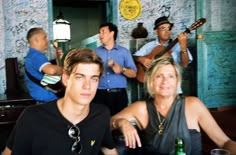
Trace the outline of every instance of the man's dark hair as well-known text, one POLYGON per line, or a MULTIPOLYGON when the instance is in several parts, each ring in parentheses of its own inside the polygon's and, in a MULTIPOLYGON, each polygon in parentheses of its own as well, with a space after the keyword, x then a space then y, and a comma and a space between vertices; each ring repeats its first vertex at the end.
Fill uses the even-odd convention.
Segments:
POLYGON ((108 29, 111 31, 109 32, 113 31, 114 33, 114 40, 116 40, 118 32, 118 30, 117 26, 112 23, 103 23, 105 24, 101 24, 100 27, 100 28, 108 26, 108 29))
POLYGON ((64 62, 64 73, 66 73, 68 75, 72 74, 72 72, 77 65, 81 63, 84 64, 91 64, 93 63, 99 65, 100 73, 100 77, 102 74, 104 69, 102 60, 96 53, 96 52, 91 49, 87 48, 77 48, 79 49, 74 49, 69 52, 66 56, 64 62))
POLYGON ((42 31, 44 31, 43 28, 37 27, 33 28, 31 28, 27 33, 27 34, 26 38, 29 43, 31 38, 31 37, 35 35, 36 34, 37 34, 42 31))

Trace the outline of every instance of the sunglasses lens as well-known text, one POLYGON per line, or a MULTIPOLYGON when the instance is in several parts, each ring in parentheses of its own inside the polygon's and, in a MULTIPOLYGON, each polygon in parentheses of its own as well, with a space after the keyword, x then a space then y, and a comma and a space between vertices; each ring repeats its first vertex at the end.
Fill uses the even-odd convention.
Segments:
POLYGON ((172 28, 170 27, 160 27, 159 29, 162 31, 171 31, 172 28))
POLYGON ((71 150, 74 152, 79 154, 79 152, 80 154, 82 150, 82 146, 80 142, 74 142, 74 144, 72 146, 71 150))
POLYGON ((78 137, 80 133, 80 131, 78 127, 73 126, 69 129, 68 134, 71 138, 75 138, 74 139, 78 137))

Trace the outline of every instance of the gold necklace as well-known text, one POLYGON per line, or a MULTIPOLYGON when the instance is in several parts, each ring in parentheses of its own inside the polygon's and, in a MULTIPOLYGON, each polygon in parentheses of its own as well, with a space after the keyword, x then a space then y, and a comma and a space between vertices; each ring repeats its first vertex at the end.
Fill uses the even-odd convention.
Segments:
POLYGON ((159 112, 157 110, 158 119, 159 123, 158 127, 159 129, 158 133, 159 135, 163 135, 164 129, 164 125, 163 124, 165 120, 165 119, 164 117, 161 121, 161 117, 159 112))

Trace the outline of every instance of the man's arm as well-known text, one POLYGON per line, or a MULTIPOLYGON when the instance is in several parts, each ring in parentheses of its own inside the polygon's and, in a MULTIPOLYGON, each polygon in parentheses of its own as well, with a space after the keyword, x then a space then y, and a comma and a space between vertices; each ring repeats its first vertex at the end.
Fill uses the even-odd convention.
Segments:
POLYGON ((130 68, 127 68, 123 67, 117 63, 112 60, 111 59, 108 63, 108 64, 116 74, 123 74, 127 77, 132 78, 136 77, 136 71, 130 68))
POLYGON ((187 48, 187 33, 182 33, 178 35, 178 39, 180 46, 181 51, 180 52, 180 57, 181 65, 186 68, 187 67, 188 67, 189 62, 189 58, 187 48))
POLYGON ((61 75, 63 71, 63 67, 61 66, 63 66, 62 62, 63 64, 62 59, 64 54, 62 50, 62 49, 57 47, 53 44, 55 50, 56 64, 49 64, 45 65, 42 69, 43 73, 50 75, 61 75))
POLYGON ((185 50, 181 50, 180 54, 181 64, 184 68, 188 67, 189 62, 189 58, 188 54, 187 49, 185 50))
POLYGON ((42 69, 42 72, 49 75, 61 75, 63 72, 63 68, 61 66, 50 64, 45 65, 42 69))
POLYGON ((136 76, 136 71, 132 69, 123 67, 121 72, 127 77, 131 78, 135 78, 136 76))

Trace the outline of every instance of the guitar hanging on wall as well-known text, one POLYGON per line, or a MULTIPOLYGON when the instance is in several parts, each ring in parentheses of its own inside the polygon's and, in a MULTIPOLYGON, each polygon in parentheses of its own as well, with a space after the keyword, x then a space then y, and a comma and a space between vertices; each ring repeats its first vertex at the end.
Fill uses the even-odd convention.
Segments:
MULTIPOLYGON (((162 56, 166 53, 178 42, 178 38, 175 39, 175 40, 170 43, 167 47, 165 47, 161 45, 156 46, 148 55, 144 56, 145 57, 150 59, 157 58, 162 56)), ((139 82, 143 83, 144 81, 144 76, 146 68, 141 63, 137 62, 136 64, 137 68, 137 74, 136 78, 139 82)), ((195 22, 188 28, 187 27, 185 31, 183 32, 185 33, 189 33, 193 30, 194 30, 203 25, 206 21, 206 19, 204 18, 202 18, 200 19, 195 22)))

